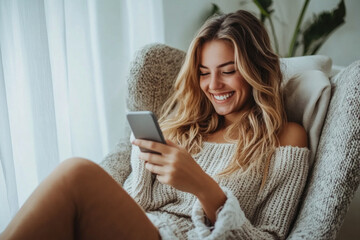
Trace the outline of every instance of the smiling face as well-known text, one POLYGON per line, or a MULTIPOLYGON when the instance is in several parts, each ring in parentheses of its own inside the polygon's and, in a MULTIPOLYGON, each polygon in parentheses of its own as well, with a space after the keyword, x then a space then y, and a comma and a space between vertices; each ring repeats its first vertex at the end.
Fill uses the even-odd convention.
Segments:
POLYGON ((227 124, 232 123, 238 114, 247 106, 251 103, 250 99, 251 95, 251 87, 240 74, 235 65, 235 53, 233 45, 229 42, 224 40, 212 40, 205 43, 202 47, 200 57, 200 63, 199 67, 200 75, 200 87, 211 102, 215 110, 219 115, 223 115, 227 124))

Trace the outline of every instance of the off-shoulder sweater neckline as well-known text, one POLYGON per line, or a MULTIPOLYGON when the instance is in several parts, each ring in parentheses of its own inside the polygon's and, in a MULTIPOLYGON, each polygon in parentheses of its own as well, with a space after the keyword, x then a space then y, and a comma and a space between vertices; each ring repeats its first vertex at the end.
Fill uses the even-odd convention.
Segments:
MULTIPOLYGON (((227 147, 236 146, 236 143, 219 143, 215 142, 203 141, 203 146, 206 147, 204 146, 213 147, 211 146, 227 147)), ((309 150, 309 148, 307 147, 301 147, 289 145, 285 145, 283 146, 277 146, 275 150, 295 149, 300 150, 309 150)))

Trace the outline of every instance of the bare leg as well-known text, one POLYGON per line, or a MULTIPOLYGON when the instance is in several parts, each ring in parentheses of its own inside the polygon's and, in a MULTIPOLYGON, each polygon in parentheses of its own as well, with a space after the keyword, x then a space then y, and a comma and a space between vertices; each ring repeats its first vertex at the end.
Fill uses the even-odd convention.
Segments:
POLYGON ((25 203, 5 230, 0 237, 0 239, 121 239, 159 239, 159 234, 157 229, 149 220, 144 212, 129 195, 125 192, 121 186, 117 183, 99 166, 86 159, 76 158, 72 158, 61 163, 49 177, 42 182, 25 203))

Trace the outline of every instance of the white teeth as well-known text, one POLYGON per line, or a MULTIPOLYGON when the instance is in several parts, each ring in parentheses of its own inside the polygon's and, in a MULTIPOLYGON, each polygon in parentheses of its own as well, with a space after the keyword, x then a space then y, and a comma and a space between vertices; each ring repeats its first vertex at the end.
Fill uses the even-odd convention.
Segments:
POLYGON ((223 95, 213 95, 216 100, 225 100, 232 96, 234 93, 235 92, 233 92, 223 95))

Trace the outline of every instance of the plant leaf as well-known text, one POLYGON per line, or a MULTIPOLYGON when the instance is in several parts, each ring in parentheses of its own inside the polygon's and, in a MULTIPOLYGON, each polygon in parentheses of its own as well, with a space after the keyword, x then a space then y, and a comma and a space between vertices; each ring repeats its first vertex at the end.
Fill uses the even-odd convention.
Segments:
POLYGON ((214 15, 216 14, 221 15, 224 13, 222 12, 217 4, 212 3, 212 8, 211 12, 209 16, 209 18, 214 15))
POLYGON ((269 8, 272 6, 273 2, 272 0, 252 0, 259 9, 261 14, 260 19, 264 24, 265 19, 270 16, 270 15, 274 10, 269 8))
POLYGON ((345 18, 346 12, 344 0, 341 0, 336 9, 330 12, 323 12, 318 15, 314 15, 313 21, 307 23, 303 31, 303 43, 304 47, 303 51, 303 55, 311 55, 316 53, 334 30, 340 26, 345 22, 345 18))

